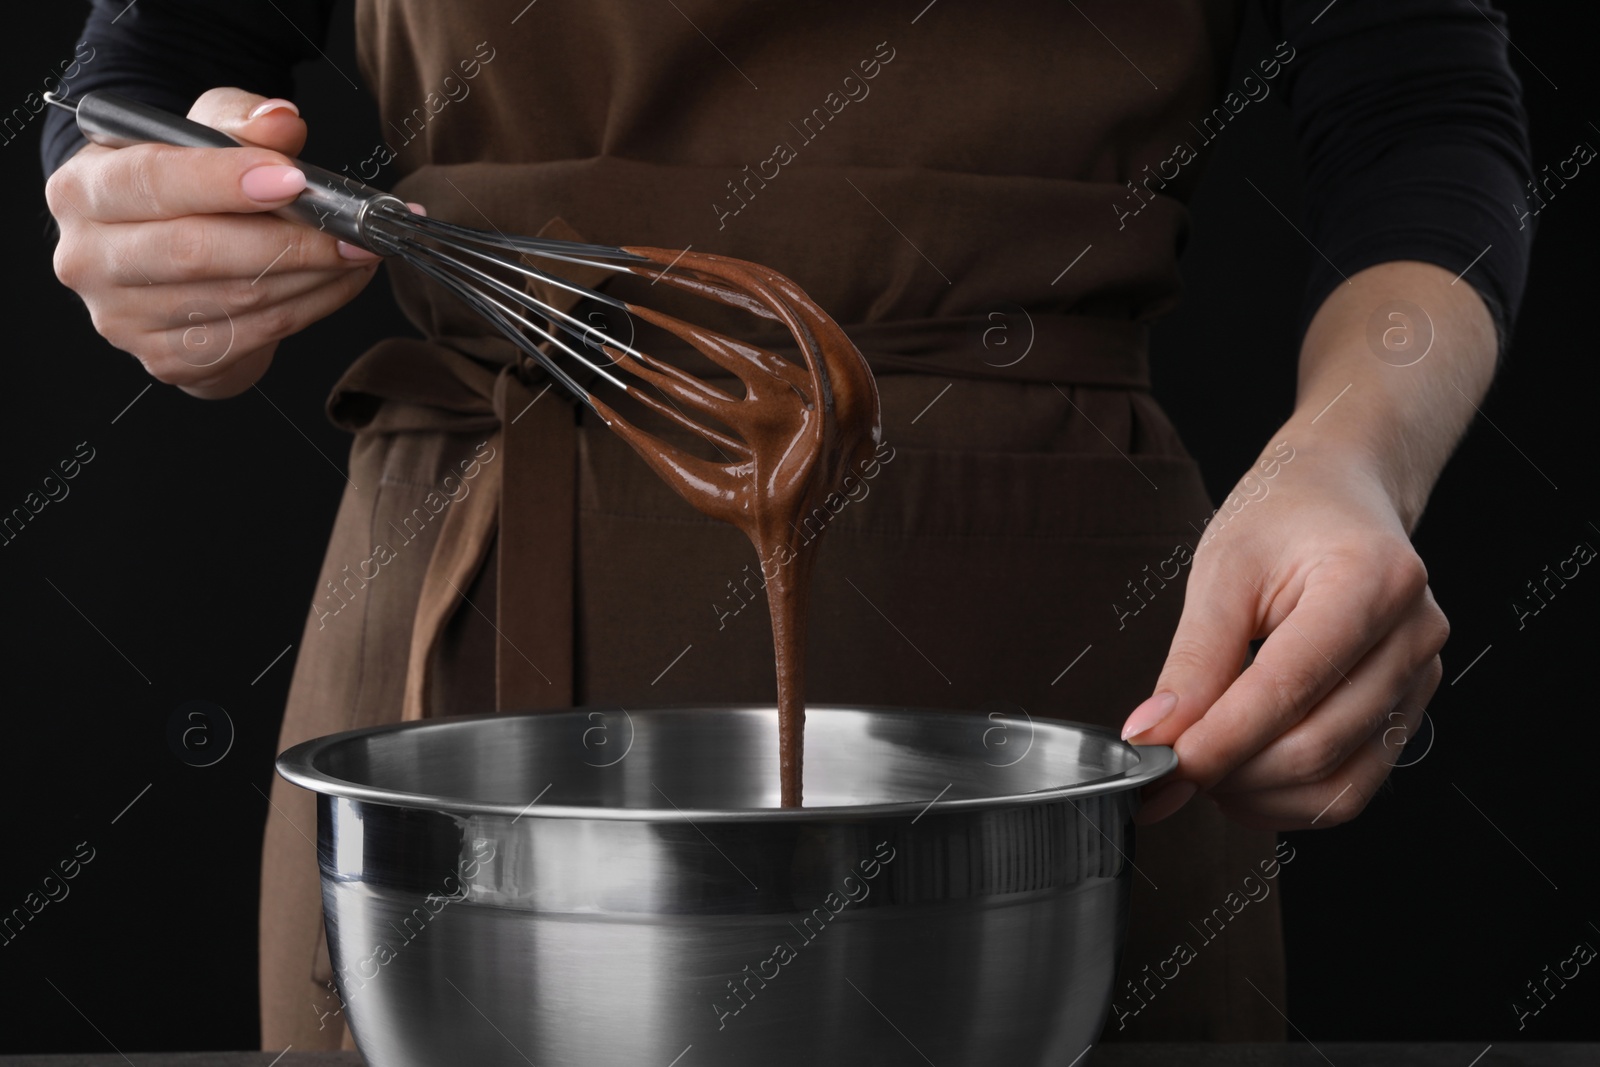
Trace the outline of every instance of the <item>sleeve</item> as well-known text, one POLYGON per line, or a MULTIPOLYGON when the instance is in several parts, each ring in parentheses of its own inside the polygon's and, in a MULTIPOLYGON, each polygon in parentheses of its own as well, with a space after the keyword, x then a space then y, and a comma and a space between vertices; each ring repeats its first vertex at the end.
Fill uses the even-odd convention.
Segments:
POLYGON ((1509 63, 1505 15, 1484 0, 1264 0, 1266 20, 1276 40, 1287 40, 1297 54, 1286 66, 1285 95, 1301 151, 1305 177, 1305 219, 1309 240, 1328 258, 1314 257, 1301 320, 1302 332, 1333 288, 1347 275, 1381 262, 1403 259, 1426 261, 1463 276, 1483 298, 1495 322, 1502 354, 1514 324, 1526 281, 1534 224, 1523 188, 1531 179, 1531 150, 1520 82, 1509 63))
MULTIPOLYGON (((330 20, 334 0, 231 0, 227 4, 194 0, 91 0, 90 13, 75 51, 74 62, 62 73, 63 92, 74 97, 96 89, 110 89, 182 115, 204 91, 217 86, 235 86, 268 96, 288 96, 292 91, 291 67, 298 61, 319 56, 330 20)), ((85 142, 68 112, 49 107, 42 130, 41 157, 47 177, 85 142)))

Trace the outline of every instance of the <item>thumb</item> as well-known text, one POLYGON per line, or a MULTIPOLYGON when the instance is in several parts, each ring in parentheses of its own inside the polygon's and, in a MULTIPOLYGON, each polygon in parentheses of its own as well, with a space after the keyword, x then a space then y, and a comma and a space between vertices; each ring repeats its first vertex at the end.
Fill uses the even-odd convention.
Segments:
POLYGON ((1256 588, 1241 574, 1230 574, 1226 564, 1192 572, 1179 622, 1152 696, 1135 708, 1124 725, 1122 737, 1140 744, 1172 745, 1185 730, 1199 720, 1239 675, 1258 624, 1256 588))
POLYGON ((236 88, 213 88, 200 96, 188 112, 188 118, 221 131, 245 143, 267 148, 294 157, 303 149, 308 129, 294 102, 280 98, 268 98, 236 88))

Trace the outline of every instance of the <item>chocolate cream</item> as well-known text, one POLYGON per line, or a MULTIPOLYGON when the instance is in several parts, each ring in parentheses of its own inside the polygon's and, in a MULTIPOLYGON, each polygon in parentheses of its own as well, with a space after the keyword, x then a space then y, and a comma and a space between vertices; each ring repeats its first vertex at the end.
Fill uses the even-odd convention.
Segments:
POLYGON ((670 404, 644 390, 632 390, 634 398, 661 416, 709 441, 726 459, 720 462, 691 455, 633 426, 597 398, 594 405, 602 418, 681 496, 702 513, 742 529, 757 552, 768 595, 776 669, 782 806, 793 807, 802 803, 805 651, 810 577, 817 547, 802 534, 800 520, 841 488, 845 475, 869 460, 881 438, 881 419, 876 384, 864 358, 839 326, 795 282, 764 266, 716 255, 647 248, 627 248, 650 262, 630 268, 637 274, 780 323, 788 329, 799 351, 799 361, 630 303, 628 312, 677 336, 744 384, 743 397, 729 394, 647 354, 640 362, 609 349, 619 368, 654 386, 670 404))

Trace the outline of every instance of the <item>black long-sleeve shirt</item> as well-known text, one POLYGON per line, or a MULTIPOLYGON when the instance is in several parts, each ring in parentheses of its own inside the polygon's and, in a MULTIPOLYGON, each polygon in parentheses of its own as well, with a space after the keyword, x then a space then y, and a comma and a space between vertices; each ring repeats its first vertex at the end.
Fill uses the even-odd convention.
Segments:
MULTIPOLYGON (((1302 316, 1303 327, 1343 277, 1381 262, 1404 259, 1429 262, 1465 276, 1486 302, 1504 348, 1522 299, 1534 226, 1516 210, 1533 167, 1519 80, 1510 67, 1503 15, 1484 0, 1344 0, 1333 18, 1327 0, 1262 0, 1268 26, 1297 50, 1297 60, 1285 68, 1285 94, 1305 164, 1305 233, 1315 248, 1302 316)), ((290 96, 292 64, 316 55, 328 27, 334 0, 236 0, 228 5, 196 0, 93 0, 81 43, 93 48, 94 61, 83 65, 68 89, 73 95, 108 87, 182 115, 202 92, 219 84, 236 86, 268 96, 290 96)), ((47 175, 83 143, 68 114, 51 108, 43 129, 42 156, 47 175)))

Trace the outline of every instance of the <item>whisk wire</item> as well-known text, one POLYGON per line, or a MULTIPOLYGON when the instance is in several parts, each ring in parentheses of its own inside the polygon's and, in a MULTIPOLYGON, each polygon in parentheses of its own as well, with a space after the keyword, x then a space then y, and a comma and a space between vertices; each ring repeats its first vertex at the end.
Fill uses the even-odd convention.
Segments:
POLYGON ((625 358, 652 363, 644 353, 607 332, 459 257, 466 256, 589 300, 626 311, 626 302, 527 264, 515 262, 483 247, 631 274, 628 263, 649 262, 642 257, 616 248, 545 239, 503 236, 494 241, 480 231, 433 219, 420 219, 408 212, 385 205, 369 223, 374 237, 389 245, 425 275, 454 293, 545 369, 561 386, 598 413, 592 394, 555 360, 553 351, 561 353, 625 393, 642 394, 578 348, 598 348, 607 351, 616 366, 625 358), (560 337, 558 331, 577 341, 578 349, 560 337), (548 327, 527 317, 525 310, 548 323, 548 327))
MULTIPOLYGON (((591 323, 587 323, 550 303, 444 254, 438 256, 483 282, 494 285, 509 297, 541 314, 555 317, 566 331, 586 343, 597 336, 605 346, 617 349, 635 358, 643 358, 643 354, 631 345, 613 337, 591 323)), ((591 299, 628 312, 628 305, 619 299, 567 281, 537 268, 511 262, 474 248, 463 248, 448 242, 441 242, 447 247, 476 257, 486 262, 512 271, 532 280, 548 282, 581 298, 591 299)))
MULTIPOLYGON (((417 254, 448 265, 474 281, 489 287, 515 303, 540 315, 554 319, 557 327, 586 345, 597 338, 601 345, 618 349, 638 358, 639 352, 595 327, 447 253, 425 247, 407 239, 402 245, 417 254)), ((619 388, 627 390, 627 384, 607 371, 604 367, 571 348, 549 331, 526 319, 517 311, 496 300, 497 306, 523 326, 556 345, 588 369, 619 388)), ((490 299, 478 289, 477 294, 490 299)))
POLYGON ((418 220, 415 216, 386 206, 377 213, 382 219, 427 232, 429 236, 448 235, 457 240, 475 244, 484 244, 545 257, 618 271, 628 271, 626 264, 649 263, 645 257, 613 246, 575 242, 560 239, 501 234, 490 240, 484 231, 437 219, 418 220))
MULTIPOLYGON (((493 237, 483 231, 413 214, 390 205, 383 205, 374 211, 369 230, 380 236, 393 236, 385 231, 391 226, 397 226, 416 236, 464 251, 470 250, 503 263, 503 253, 510 252, 619 273, 631 273, 631 264, 648 263, 643 258, 619 248, 565 241, 500 234, 493 237), (482 246, 492 250, 484 253, 482 246)), ((545 279, 566 288, 572 286, 556 275, 546 275, 545 279)), ((587 289, 585 294, 612 303, 621 303, 587 289)))
MULTIPOLYGON (((462 299, 469 307, 489 320, 498 330, 538 363, 552 378, 572 395, 594 410, 593 398, 587 390, 567 373, 553 358, 530 339, 509 316, 506 309, 438 267, 423 255, 406 256, 412 266, 462 299)), ((524 322, 536 332, 544 332, 524 322)))

